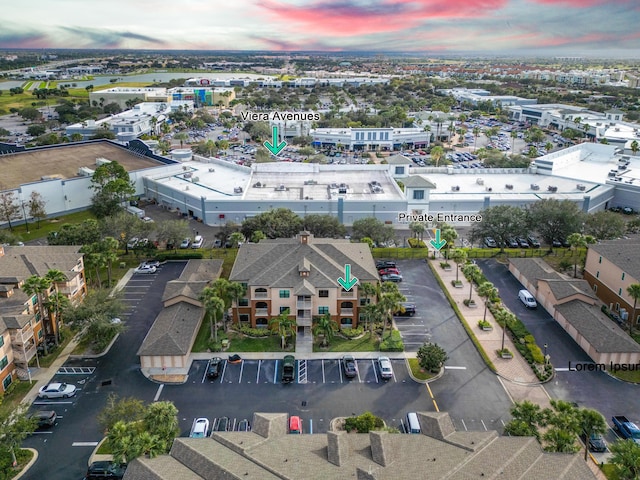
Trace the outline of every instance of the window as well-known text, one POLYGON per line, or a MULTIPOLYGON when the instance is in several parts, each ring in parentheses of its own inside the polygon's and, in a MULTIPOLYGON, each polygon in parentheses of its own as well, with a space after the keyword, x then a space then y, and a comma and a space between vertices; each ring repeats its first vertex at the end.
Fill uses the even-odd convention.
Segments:
POLYGON ((7 367, 8 363, 8 357, 5 355, 0 362, 0 370, 2 370, 7 367))
POLYGON ((13 376, 9 375, 3 380, 3 387, 5 391, 6 391, 9 386, 11 385, 12 381, 12 377, 13 376))
POLYGON ((249 305, 249 302, 247 298, 240 298, 238 303, 240 304, 237 306, 244 307, 245 307, 249 305))
POLYGON ((597 271, 596 274, 596 278, 599 278, 599 271, 597 271))
POLYGON ((290 309, 290 307, 284 306, 279 306, 280 314, 287 312, 288 313, 290 309))
POLYGON ((598 286, 595 284, 594 283, 593 288, 594 293, 597 293, 598 286))
POLYGON ((621 278, 621 280, 624 280, 625 278, 625 274, 623 271, 621 278))
POLYGON ((0 346, 1 348, 4 344, 4 336, 0 336, 0 346))
POLYGON ((351 328, 353 323, 353 319, 349 318, 341 318, 340 323, 343 328, 351 328))
POLYGON ((38 339, 42 339, 43 337, 43 329, 40 329, 38 332, 38 339))
POLYGON ((424 190, 414 190, 413 193, 413 199, 416 200, 423 200, 424 198, 424 190))
POLYGON ((359 305, 361 306, 365 306, 369 304, 370 303, 370 299, 365 297, 359 299, 359 305))
POLYGON ((329 307, 327 306, 319 306, 318 309, 318 313, 319 315, 323 315, 329 313, 329 307))
POLYGON ((256 321, 256 328, 267 328, 268 326, 268 320, 265 318, 257 318, 256 321))
MULTIPOLYGON (((622 296, 622 288, 619 288, 618 293, 619 296, 622 296)), ((617 308, 616 309, 617 311, 617 308)))
POLYGON ((327 298, 329 295, 329 291, 327 290, 319 290, 319 292, 318 293, 320 298, 327 298))
POLYGON ((599 260, 598 264, 599 263, 600 265, 602 262, 602 258, 600 255, 599 260))
POLYGON ((615 303, 615 311, 619 311, 619 307, 620 307, 619 303, 615 303))
POLYGON ((399 175, 403 175, 405 173, 404 171, 405 167, 403 166, 396 166, 395 169, 395 174, 399 175))
POLYGON ((279 298, 290 298, 290 291, 288 290, 280 290, 279 293, 279 298))
POLYGON ((251 321, 248 314, 240 314, 239 317, 239 321, 242 323, 251 321))

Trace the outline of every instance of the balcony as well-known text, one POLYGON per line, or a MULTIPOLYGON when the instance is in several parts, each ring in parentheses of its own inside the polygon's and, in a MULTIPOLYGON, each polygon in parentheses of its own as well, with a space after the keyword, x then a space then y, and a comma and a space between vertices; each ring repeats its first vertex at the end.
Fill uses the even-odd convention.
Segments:
POLYGON ((13 349, 14 362, 19 363, 27 363, 35 356, 36 352, 36 346, 32 344, 29 348, 25 347, 24 350, 22 347, 14 348, 13 349))
POLYGON ((340 291, 340 297, 343 298, 355 298, 356 295, 354 294, 356 293, 353 289, 350 291, 340 291))
POLYGON ((312 308, 312 302, 302 302, 298 301, 296 305, 296 308, 299 309, 303 309, 308 310, 312 308))
POLYGON ((256 308, 255 311, 255 315, 258 316, 266 316, 270 313, 268 313, 268 308, 256 308))
POLYGON ((269 296, 268 292, 255 292, 253 296, 254 299, 265 299, 269 298, 269 296))
POLYGON ((305 327, 310 326, 308 327, 312 326, 312 318, 309 314, 309 316, 304 315, 306 316, 297 316, 296 318, 296 322, 297 326, 305 327))
POLYGON ((340 311, 340 315, 343 316, 352 316, 354 313, 354 309, 352 308, 341 308, 340 311))

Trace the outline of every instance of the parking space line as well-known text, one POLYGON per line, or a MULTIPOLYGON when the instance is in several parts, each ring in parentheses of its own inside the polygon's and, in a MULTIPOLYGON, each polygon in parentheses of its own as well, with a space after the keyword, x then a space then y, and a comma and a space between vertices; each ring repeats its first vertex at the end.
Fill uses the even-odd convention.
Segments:
POLYGON ((224 379, 224 376, 226 371, 226 367, 228 362, 226 361, 225 361, 222 374, 221 376, 220 383, 223 383, 224 379))
POLYGON ((480 420, 486 432, 487 431, 488 431, 487 427, 482 419, 480 420))
POLYGON ((310 426, 310 432, 308 433, 313 434, 313 420, 311 419, 309 420, 310 426))
POLYGON ((467 427, 464 421, 465 420, 461 418, 461 421, 466 432, 467 431, 468 431, 467 427))
POLYGON ((426 383, 425 385, 431 398, 433 403, 437 413, 438 411, 439 413, 439 409, 436 401, 432 391, 430 388, 429 383, 426 383))
POLYGON ((408 432, 405 426, 404 421, 405 420, 401 419, 401 426, 403 433, 408 433, 408 432))
POLYGON ((391 361, 392 376, 394 380, 394 382, 398 383, 397 382, 397 379, 395 375, 395 369, 393 368, 393 364, 391 361))
POLYGON ((36 401, 32 403, 34 404, 32 405, 56 405, 69 404, 73 404, 73 402, 71 401, 50 401, 52 402, 44 401, 36 401))
POLYGON ((325 377, 324 360, 321 360, 322 374, 322 379, 323 383, 326 383, 325 377))
POLYGON ((259 384, 260 371, 261 365, 261 360, 259 360, 258 365, 256 380, 256 384, 259 384))
POLYGON ((371 359, 372 364, 375 377, 376 381, 376 383, 379 383, 378 377, 376 369, 375 360, 373 359, 371 359))
POLYGON ((72 445, 74 447, 93 447, 97 446, 99 442, 73 442, 72 445))
POLYGON ((273 383, 275 384, 277 379, 278 365, 278 360, 276 360, 275 365, 274 374, 273 383))
POLYGON ((339 365, 340 381, 341 385, 343 383, 342 368, 342 360, 339 359, 338 361, 339 365))
POLYGON ((204 383, 206 378, 207 373, 209 368, 210 362, 211 361, 210 359, 207 363, 207 365, 204 371, 201 383, 204 383))
POLYGON ((153 401, 155 402, 158 401, 159 398, 161 394, 164 387, 164 384, 160 384, 162 385, 159 385, 158 389, 153 401))
POLYGON ((244 364, 244 360, 242 360, 241 363, 241 368, 240 372, 239 379, 238 383, 241 383, 242 379, 243 370, 244 364))

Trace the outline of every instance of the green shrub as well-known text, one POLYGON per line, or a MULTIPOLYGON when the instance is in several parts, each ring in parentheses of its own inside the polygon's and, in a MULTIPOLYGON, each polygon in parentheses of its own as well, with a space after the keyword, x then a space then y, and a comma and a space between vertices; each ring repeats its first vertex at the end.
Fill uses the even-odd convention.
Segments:
POLYGON ((345 428, 347 432, 355 431, 358 433, 368 433, 372 430, 380 429, 384 427, 384 422, 381 418, 374 415, 370 412, 366 412, 358 416, 345 418, 345 428))
POLYGON ((445 261, 444 262, 440 262, 440 267, 444 269, 446 268, 450 268, 451 266, 451 264, 445 261))
POLYGON ((274 332, 269 329, 265 328, 253 328, 246 326, 240 327, 235 329, 245 335, 252 337, 266 337, 271 336, 274 332))
POLYGON ((355 328, 342 328, 340 331, 341 335, 342 335, 347 338, 351 339, 361 335, 364 333, 364 328, 363 326, 359 326, 355 328))
POLYGON ((427 247, 424 241, 414 238, 409 238, 407 241, 410 247, 413 248, 427 248, 427 247))
POLYGON ((483 320, 482 319, 478 321, 478 326, 481 328, 487 328, 491 327, 491 323, 489 321, 483 320))
POLYGON ((399 352, 404 351, 404 345, 399 331, 395 330, 391 330, 387 335, 381 342, 379 347, 380 351, 387 352, 399 352))
POLYGON ((527 343, 527 346, 531 354, 533 362, 540 364, 543 364, 545 361, 544 356, 540 348, 534 343, 527 343))
POLYGON ((160 252, 155 255, 156 259, 161 262, 169 260, 178 260, 199 259, 203 259, 203 252, 174 253, 170 252, 160 252))

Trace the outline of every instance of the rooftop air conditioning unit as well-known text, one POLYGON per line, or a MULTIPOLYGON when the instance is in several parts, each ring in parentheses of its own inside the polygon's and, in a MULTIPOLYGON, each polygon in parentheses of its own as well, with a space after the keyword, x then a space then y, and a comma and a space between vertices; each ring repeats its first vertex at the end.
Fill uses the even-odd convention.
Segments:
POLYGON ((540 189, 539 185, 537 184, 531 184, 530 186, 531 190, 532 190, 536 191, 540 189))
POLYGON ((184 174, 184 178, 191 178, 192 176, 192 172, 185 172, 184 174))
POLYGON ((452 186, 451 189, 451 191, 455 192, 460 191, 460 187, 458 186, 452 186))
POLYGON ((209 168, 208 171, 211 172, 215 172, 215 168, 209 168))
POLYGON ((506 184, 505 187, 507 190, 513 190, 513 188, 514 188, 512 184, 506 184))
POLYGON ((492 192, 492 187, 486 187, 486 191, 488 192, 492 192))
POLYGON ((558 188, 557 186, 549 185, 548 187, 548 191, 551 192, 557 192, 558 188))
POLYGON ((192 177, 191 180, 192 183, 195 183, 199 181, 199 177, 192 177))
POLYGON ((80 167, 78 170, 78 176, 84 176, 89 177, 94 175, 95 171, 87 167, 80 167))
POLYGON ((586 186, 583 184, 577 184, 576 186, 577 190, 581 191, 585 191, 586 190, 586 186))
POLYGON ((476 181, 477 184, 480 185, 484 185, 484 180, 481 178, 477 178, 476 181))

